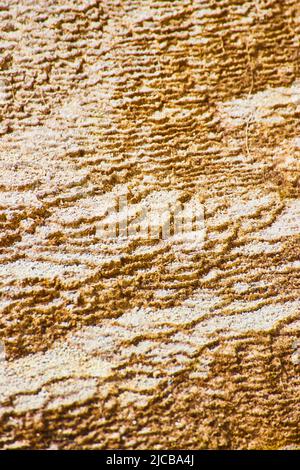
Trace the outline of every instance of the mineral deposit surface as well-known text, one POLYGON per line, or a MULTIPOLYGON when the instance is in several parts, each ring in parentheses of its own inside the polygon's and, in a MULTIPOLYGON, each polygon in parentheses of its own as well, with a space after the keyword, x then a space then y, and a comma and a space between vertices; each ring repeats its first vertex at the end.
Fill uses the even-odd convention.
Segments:
POLYGON ((82 0, 1 0, 0 11, 0 448, 7 449, 284 449, 300 446, 300 325, 299 312, 300 269, 299 128, 300 104, 300 4, 298 0, 82 0), (205 210, 205 239, 201 245, 169 240, 120 237, 107 241, 98 230, 109 202, 126 189, 129 207, 134 212, 146 201, 185 203, 193 200, 205 210))

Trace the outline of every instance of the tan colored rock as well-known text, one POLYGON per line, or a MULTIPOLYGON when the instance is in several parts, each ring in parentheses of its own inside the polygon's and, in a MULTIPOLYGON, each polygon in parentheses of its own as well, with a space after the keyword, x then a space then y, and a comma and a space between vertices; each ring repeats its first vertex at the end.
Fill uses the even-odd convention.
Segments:
POLYGON ((244 2, 203 0, 142 1, 5 0, 0 13, 0 449, 288 449, 300 446, 299 311, 299 116, 300 94, 299 57, 300 9, 297 0, 244 2), (204 206, 205 236, 203 244, 172 238, 166 240, 136 237, 104 239, 101 224, 114 219, 105 212, 126 191, 130 218, 134 219, 141 207, 188 204, 193 210, 204 206))

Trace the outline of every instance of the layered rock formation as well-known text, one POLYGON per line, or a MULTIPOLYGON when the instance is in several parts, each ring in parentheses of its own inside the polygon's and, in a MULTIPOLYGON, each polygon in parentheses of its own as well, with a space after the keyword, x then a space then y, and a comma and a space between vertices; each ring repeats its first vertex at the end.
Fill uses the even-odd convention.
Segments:
POLYGON ((289 448, 300 444, 299 413, 300 322, 299 317, 299 234, 300 230, 299 165, 300 142, 299 131, 300 90, 299 59, 300 6, 298 0, 245 0, 105 1, 4 0, 0 8, 0 331, 2 343, 0 369, 0 447, 23 449, 270 449, 289 448), (198 245, 132 237, 104 240, 98 230, 109 202, 126 189, 130 209, 137 208, 148 198, 159 201, 169 197, 173 204, 195 200, 205 211, 205 241, 198 245))

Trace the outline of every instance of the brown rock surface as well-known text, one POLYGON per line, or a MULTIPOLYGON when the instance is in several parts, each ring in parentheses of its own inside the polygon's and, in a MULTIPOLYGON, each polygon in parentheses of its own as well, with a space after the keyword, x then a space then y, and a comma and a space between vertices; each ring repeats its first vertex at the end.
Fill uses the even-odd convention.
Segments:
POLYGON ((3 0, 0 9, 0 332, 3 349, 0 359, 0 448, 5 449, 204 449, 277 449, 300 445, 299 418, 300 380, 299 259, 300 211, 299 189, 300 37, 300 8, 298 0, 173 0, 109 0, 101 1, 3 0), (204 205, 206 234, 203 246, 196 247, 157 240, 118 239, 107 243, 99 236, 98 226, 104 216, 105 204, 126 187, 131 207, 138 207, 148 197, 185 202, 194 198, 204 205))

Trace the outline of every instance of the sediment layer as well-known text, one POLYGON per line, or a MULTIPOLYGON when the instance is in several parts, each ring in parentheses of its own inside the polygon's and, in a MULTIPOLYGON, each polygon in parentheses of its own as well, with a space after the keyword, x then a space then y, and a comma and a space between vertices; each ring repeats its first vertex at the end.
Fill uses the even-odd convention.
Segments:
POLYGON ((299 120, 300 92, 299 59, 300 8, 297 0, 273 1, 208 0, 148 1, 117 0, 97 1, 4 0, 0 13, 0 330, 6 356, 0 363, 0 447, 32 449, 187 449, 233 449, 286 448, 300 444, 299 417, 299 252, 300 216, 299 185, 299 120), (98 228, 105 215, 107 202, 126 189, 130 208, 138 207, 148 198, 185 203, 194 199, 205 209, 205 241, 197 246, 165 240, 121 238, 112 241, 102 240, 98 228))

